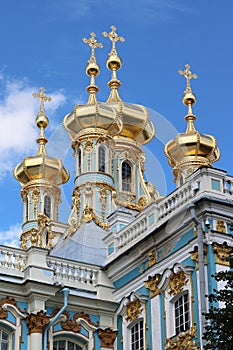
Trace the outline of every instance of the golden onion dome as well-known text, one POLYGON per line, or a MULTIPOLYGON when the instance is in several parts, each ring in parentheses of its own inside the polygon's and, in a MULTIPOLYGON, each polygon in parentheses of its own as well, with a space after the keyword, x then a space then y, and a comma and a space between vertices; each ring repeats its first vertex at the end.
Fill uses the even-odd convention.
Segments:
POLYGON ((91 33, 89 39, 84 38, 83 41, 91 46, 91 55, 86 68, 86 72, 90 77, 91 81, 87 89, 89 96, 87 105, 77 105, 72 113, 66 115, 63 121, 63 125, 70 135, 72 140, 77 140, 80 136, 94 134, 105 134, 111 136, 126 137, 131 139, 142 145, 150 141, 155 136, 155 130, 153 125, 149 118, 148 110, 143 106, 135 104, 124 103, 121 99, 118 92, 121 83, 117 78, 116 72, 121 68, 122 62, 116 51, 116 41, 124 42, 124 38, 116 34, 116 29, 113 25, 111 33, 103 32, 104 36, 109 38, 112 42, 112 49, 108 56, 106 63, 107 68, 112 71, 112 77, 108 84, 111 90, 107 102, 97 102, 96 95, 98 88, 95 84, 95 77, 99 74, 100 70, 95 57, 95 48, 102 48, 102 44, 98 43, 95 38, 95 34, 91 33))
POLYGON ((37 154, 34 156, 29 156, 25 157, 23 161, 15 167, 14 172, 14 176, 20 183, 24 185, 31 181, 38 181, 38 180, 54 182, 57 186, 58 185, 66 183, 69 179, 69 172, 63 165, 62 161, 58 158, 49 157, 46 153, 45 145, 48 141, 44 135, 44 130, 48 124, 48 119, 45 114, 44 109, 44 101, 51 101, 51 98, 47 96, 44 92, 44 88, 41 88, 39 93, 34 93, 33 96, 41 100, 41 107, 36 120, 36 124, 40 131, 40 135, 37 139, 37 143, 39 144, 39 148, 37 154))
POLYGON ((190 66, 186 64, 186 70, 182 71, 180 69, 179 73, 185 76, 187 83, 183 98, 183 103, 188 106, 188 113, 185 117, 187 124, 186 132, 177 134, 174 140, 169 141, 165 146, 165 154, 167 157, 170 165, 172 166, 175 177, 175 181, 180 173, 184 172, 188 175, 196 169, 202 166, 212 166, 212 163, 217 161, 220 156, 220 152, 217 146, 217 141, 213 136, 206 134, 201 134, 195 129, 194 122, 196 120, 196 116, 192 112, 192 105, 194 105, 196 101, 196 97, 192 92, 190 85, 190 80, 198 77, 190 72, 190 66))

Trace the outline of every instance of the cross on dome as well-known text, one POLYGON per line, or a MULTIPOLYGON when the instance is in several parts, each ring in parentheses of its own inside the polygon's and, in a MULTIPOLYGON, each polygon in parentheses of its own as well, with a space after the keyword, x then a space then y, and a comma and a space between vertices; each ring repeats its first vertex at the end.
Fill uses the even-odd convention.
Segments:
POLYGON ((94 32, 92 32, 90 33, 90 37, 89 39, 85 38, 83 38, 83 42, 87 44, 91 47, 91 56, 92 60, 94 58, 95 60, 95 49, 98 48, 103 48, 103 47, 102 43, 100 43, 95 39, 96 35, 94 32))
POLYGON ((104 32, 102 33, 104 37, 108 37, 112 42, 112 49, 110 54, 116 54, 116 43, 117 41, 124 42, 125 40, 125 38, 121 36, 119 36, 116 32, 116 28, 115 26, 111 26, 112 31, 108 33, 106 32, 104 32))
POLYGON ((40 92, 38 93, 35 92, 32 94, 34 98, 38 98, 39 99, 41 104, 40 107, 40 111, 39 113, 44 115, 45 111, 44 113, 44 103, 48 101, 49 102, 53 99, 45 94, 45 89, 46 88, 42 87, 40 88, 40 92))
POLYGON ((191 91, 191 89, 190 82, 192 78, 195 79, 197 79, 198 76, 197 75, 192 73, 190 70, 190 68, 191 68, 189 64, 187 64, 185 65, 186 69, 184 71, 180 70, 178 71, 180 75, 183 75, 186 79, 187 83, 186 87, 186 91, 191 91))

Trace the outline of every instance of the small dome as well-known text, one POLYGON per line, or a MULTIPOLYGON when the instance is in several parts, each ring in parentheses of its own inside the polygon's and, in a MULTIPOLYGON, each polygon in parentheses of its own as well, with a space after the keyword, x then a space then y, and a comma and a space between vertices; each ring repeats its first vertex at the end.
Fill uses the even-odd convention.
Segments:
POLYGON ((74 112, 66 115, 63 121, 63 125, 68 132, 73 140, 78 138, 79 136, 96 132, 106 133, 112 136, 118 135, 119 136, 127 137, 137 142, 142 145, 150 141, 154 137, 155 131, 154 127, 151 121, 149 121, 149 112, 144 106, 125 103, 121 102, 109 102, 97 103, 90 105, 78 105, 74 108, 74 112))
POLYGON ((115 108, 123 124, 122 129, 119 134, 119 136, 124 136, 136 141, 141 145, 145 144, 151 141, 155 134, 155 129, 153 123, 149 119, 149 112, 145 107, 141 105, 125 103, 121 101, 122 102, 108 102, 107 104, 115 108))
POLYGON ((173 168, 174 175, 176 174, 178 169, 183 170, 188 167, 194 170, 199 167, 204 165, 207 166, 212 166, 212 163, 217 161, 220 156, 220 152, 217 146, 216 140, 213 136, 205 134, 201 135, 196 129, 194 133, 179 133, 174 140, 169 141, 165 146, 165 154, 168 158, 169 163, 173 168))
POLYGON ((122 124, 115 109, 109 105, 105 103, 100 103, 96 102, 95 104, 79 105, 75 106, 74 111, 71 113, 66 115, 63 121, 64 128, 70 133, 71 138, 74 140, 78 138, 79 136, 90 133, 90 129, 92 129, 92 133, 97 132, 106 133, 113 136, 119 133, 122 127, 122 124))
POLYGON ((59 185, 66 183, 69 179, 69 172, 63 165, 61 160, 57 158, 50 157, 45 154, 39 154, 41 155, 31 156, 25 157, 23 161, 15 167, 14 171, 14 175, 17 180, 22 184, 26 184, 31 181, 36 180, 47 180, 52 181, 59 185))

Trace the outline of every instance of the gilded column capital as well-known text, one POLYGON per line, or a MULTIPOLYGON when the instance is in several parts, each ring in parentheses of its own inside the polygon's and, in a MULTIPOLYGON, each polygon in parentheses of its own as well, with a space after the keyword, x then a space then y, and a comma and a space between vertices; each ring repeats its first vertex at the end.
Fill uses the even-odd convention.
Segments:
POLYGON ((114 331, 109 328, 105 328, 107 329, 98 329, 97 333, 100 340, 101 345, 100 343, 101 348, 106 348, 113 349, 114 347, 114 343, 117 336, 118 331, 114 331))
POLYGON ((158 288, 158 284, 160 280, 161 275, 157 274, 156 275, 152 277, 150 276, 148 280, 145 283, 145 287, 150 290, 150 298, 152 298, 160 294, 161 292, 162 291, 158 288))
MULTIPOLYGON (((199 269, 198 254, 198 248, 199 247, 195 246, 193 251, 191 253, 190 251, 191 257, 191 259, 195 261, 196 263, 196 267, 197 271, 199 269)), ((203 247, 204 259, 204 264, 207 265, 207 246, 205 243, 203 247)))
POLYGON ((215 259, 216 263, 222 265, 226 266, 230 266, 230 264, 228 258, 233 255, 233 248, 228 246, 226 242, 225 242, 222 244, 216 243, 216 242, 212 244, 214 255, 215 253, 215 259))
POLYGON ((46 312, 41 310, 42 311, 38 311, 36 314, 32 313, 28 314, 26 318, 26 324, 28 328, 28 335, 32 334, 33 333, 38 333, 42 334, 47 324, 48 325, 50 321, 50 319, 46 314, 46 312))

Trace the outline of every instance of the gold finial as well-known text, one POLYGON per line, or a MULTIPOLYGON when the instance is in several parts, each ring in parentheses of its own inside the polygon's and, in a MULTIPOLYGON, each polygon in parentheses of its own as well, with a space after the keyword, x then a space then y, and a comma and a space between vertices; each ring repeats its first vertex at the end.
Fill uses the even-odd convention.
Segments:
POLYGON ((108 33, 106 32, 104 32, 102 33, 104 37, 108 37, 112 42, 112 49, 110 53, 111 54, 117 54, 116 47, 116 42, 119 41, 123 42, 125 41, 124 37, 120 36, 119 37, 117 33, 116 32, 116 28, 115 26, 111 26, 112 31, 108 33))
POLYGON ((104 37, 108 37, 111 40, 112 44, 112 48, 108 56, 108 58, 106 64, 107 68, 112 71, 112 76, 111 80, 108 84, 108 85, 111 89, 110 95, 107 101, 108 102, 117 102, 121 101, 121 99, 118 93, 118 90, 121 85, 121 83, 117 78, 116 71, 120 69, 122 64, 121 58, 118 55, 116 49, 116 42, 121 41, 119 42, 123 42, 126 40, 121 36, 119 36, 116 32, 116 28, 115 26, 111 26, 112 31, 108 33, 106 32, 102 33, 104 37))
POLYGON ((96 97, 96 93, 98 92, 98 88, 95 84, 95 77, 99 75, 100 70, 99 66, 96 61, 95 53, 95 49, 98 48, 102 48, 103 46, 101 43, 97 42, 96 38, 95 40, 96 34, 93 32, 90 33, 90 37, 89 39, 85 38, 83 38, 83 42, 89 45, 91 49, 91 55, 86 68, 86 72, 91 78, 90 84, 87 88, 87 90, 90 95, 89 94, 88 104, 92 104, 97 102, 96 97))
POLYGON ((45 94, 45 90, 44 87, 41 87, 39 93, 36 93, 36 92, 32 94, 34 98, 38 98, 40 101, 40 110, 37 116, 36 123, 37 127, 40 128, 40 134, 38 139, 37 137, 37 143, 39 144, 38 155, 46 154, 45 145, 48 141, 46 137, 45 139, 44 133, 44 129, 47 127, 48 123, 48 119, 46 115, 45 116, 44 105, 45 102, 49 102, 52 100, 51 97, 50 97, 45 94))
POLYGON ((193 94, 190 83, 191 79, 197 79, 197 75, 192 73, 189 68, 191 68, 189 64, 186 64, 185 67, 186 68, 184 71, 180 70, 178 72, 179 74, 184 76, 186 79, 186 88, 184 92, 183 101, 183 102, 187 107, 188 105, 188 113, 185 117, 185 119, 188 123, 186 131, 186 133, 192 133, 196 132, 196 130, 193 122, 196 120, 196 116, 194 115, 192 111, 192 107, 196 102, 196 96, 193 94))

